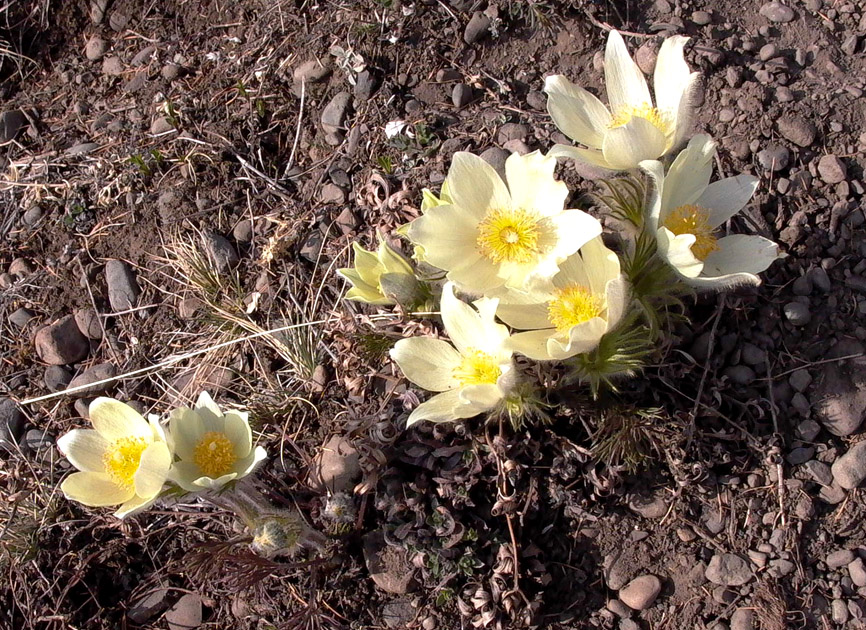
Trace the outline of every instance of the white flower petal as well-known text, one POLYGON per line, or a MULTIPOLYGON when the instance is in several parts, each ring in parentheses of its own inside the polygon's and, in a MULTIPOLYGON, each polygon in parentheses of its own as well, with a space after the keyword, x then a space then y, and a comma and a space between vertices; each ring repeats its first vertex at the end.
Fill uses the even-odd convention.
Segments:
POLYGON ((761 279, 756 275, 748 273, 736 273, 719 276, 708 277, 702 276, 691 278, 682 278, 684 283, 696 289, 707 291, 719 291, 735 287, 748 285, 757 286, 761 284, 761 279))
POLYGON ((519 330, 536 330, 551 327, 548 315, 549 312, 547 303, 538 303, 536 304, 500 304, 497 310, 499 317, 510 326, 519 330))
POLYGON ((248 456, 252 449, 252 432, 249 423, 247 412, 229 411, 225 415, 225 434, 228 439, 232 443, 235 456, 239 458, 244 458, 248 456))
POLYGON ((114 514, 115 517, 122 519, 126 517, 142 511, 151 506, 157 499, 159 495, 147 498, 135 495, 130 499, 122 504, 114 514))
POLYGON ((692 138, 686 148, 680 152, 672 164, 665 178, 660 219, 663 223, 665 217, 672 211, 684 205, 695 204, 707 188, 712 174, 713 161, 715 154, 715 144, 708 136, 701 134, 692 138))
POLYGON ((616 170, 613 166, 609 164, 600 150, 592 149, 585 149, 561 144, 557 144, 552 147, 548 153, 549 156, 575 159, 593 168, 602 169, 606 171, 612 170, 616 170))
MULTIPOLYGON (((623 39, 619 32, 612 30, 609 35, 606 46, 604 64, 605 82, 610 108, 614 115, 625 106, 632 106, 651 105, 652 101, 645 77, 630 55, 623 39)), ((646 159, 658 157, 659 153, 646 159)))
POLYGON ((478 229, 478 219, 455 205, 442 205, 431 209, 425 214, 412 222, 408 230, 409 239, 423 246, 425 253, 425 261, 441 269, 448 270, 464 267, 480 258, 477 245, 478 229))
POLYGON ((207 424, 209 420, 217 419, 222 417, 223 413, 211 397, 208 392, 202 391, 199 396, 195 408, 199 413, 207 424))
POLYGON ((478 384, 460 388, 459 393, 460 399, 464 401, 467 405, 483 411, 491 409, 503 398, 503 393, 499 386, 495 384, 478 384))
POLYGON ((554 223, 556 234, 555 245, 549 255, 557 264, 561 262, 576 252, 588 242, 601 234, 602 230, 601 223, 594 217, 580 210, 566 210, 556 217, 551 218, 554 223))
POLYGON ((503 277, 501 266, 495 264, 477 254, 470 264, 464 264, 449 271, 447 275, 448 280, 453 282, 461 291, 477 294, 494 295, 500 288, 504 286, 506 281, 503 277))
POLYGON ((630 170, 636 168, 641 161, 655 159, 662 155, 666 148, 666 139, 664 133, 647 119, 635 116, 630 119, 625 125, 609 130, 604 139, 602 149, 605 160, 616 170, 630 170))
POLYGON ((61 484, 60 488, 66 498, 91 507, 99 507, 120 504, 134 496, 134 490, 130 487, 121 486, 113 482, 107 474, 92 472, 76 472, 65 478, 61 484))
POLYGON ((193 461, 183 461, 174 462, 171 468, 167 479, 189 492, 197 492, 201 490, 201 486, 195 483, 204 476, 199 468, 193 461))
POLYGON ((653 184, 646 210, 647 228, 650 232, 654 232, 658 229, 661 218, 662 202, 665 180, 663 164, 659 161, 655 160, 640 161, 639 167, 649 176, 653 184))
POLYGON ((142 452, 138 469, 135 473, 134 478, 135 492, 138 496, 149 498, 159 494, 167 478, 172 462, 172 456, 165 442, 153 442, 142 452))
POLYGON ((558 129, 571 139, 590 148, 600 149, 603 138, 612 117, 606 106, 596 97, 584 89, 570 82, 563 75, 552 75, 545 79, 544 91, 548 94, 547 108, 558 129))
POLYGON ((694 71, 689 77, 679 103, 679 108, 671 121, 673 128, 673 133, 669 134, 668 147, 666 152, 679 147, 683 143, 690 132, 695 111, 694 101, 700 74, 694 71))
POLYGON ((471 215, 477 220, 481 220, 490 208, 510 208, 511 197, 505 184, 492 166, 478 156, 467 152, 458 152, 453 155, 447 178, 448 192, 455 206, 459 207, 462 213, 471 215))
POLYGON ((543 216, 554 216, 562 212, 565 200, 569 192, 566 183, 554 179, 554 172, 556 165, 556 158, 549 156, 545 156, 537 150, 524 156, 514 152, 506 161, 505 166, 507 183, 509 188, 513 207, 536 212, 543 216))
POLYGON ((660 227, 657 232, 658 253, 681 275, 688 278, 698 277, 704 267, 704 263, 693 255, 691 247, 696 241, 695 235, 687 234, 675 235, 665 227, 660 227))
POLYGON ((390 356, 397 364, 407 379, 426 390, 439 392, 456 388, 460 383, 453 377, 453 372, 461 364, 461 356, 451 345, 442 340, 425 337, 415 337, 399 340, 390 351, 390 356))
POLYGON ((607 331, 613 330, 620 322, 626 311, 629 302, 630 290, 628 283, 625 277, 620 275, 610 280, 607 284, 605 291, 607 306, 607 331))
POLYGON ((547 343, 547 352, 550 357, 557 360, 562 360, 580 354, 589 352, 597 347, 601 338, 608 330, 607 323, 602 317, 596 317, 570 328, 565 335, 559 334, 552 336, 547 343))
POLYGON ((657 109, 674 117, 678 114, 680 104, 690 80, 689 68, 684 58, 683 47, 689 41, 688 37, 675 35, 665 39, 658 54, 654 72, 654 91, 657 109))
POLYGON ((85 429, 74 429, 65 434, 58 439, 58 446, 62 452, 73 466, 80 471, 98 473, 104 472, 104 454, 111 444, 95 430, 85 429))
MULTIPOLYGON (((452 284, 447 282, 443 289, 440 306, 442 319, 446 330, 453 344, 462 355, 476 350, 480 350, 491 355, 496 353, 508 335, 508 331, 504 326, 495 323, 492 317, 485 319, 472 307, 458 299, 454 294, 452 284)), ((492 315, 494 309, 487 314, 492 315)))
POLYGON ((473 417, 486 410, 461 399, 460 389, 456 389, 437 394, 417 407, 410 415, 407 424, 407 428, 423 420, 428 420, 432 422, 448 422, 460 419, 473 417))
POLYGON ((150 441, 152 437, 152 429, 144 417, 131 407, 119 401, 105 397, 98 397, 90 404, 89 411, 90 420, 97 432, 109 442, 128 437, 139 437, 150 441))
POLYGON ((759 179, 750 175, 743 174, 737 176, 724 179, 709 184, 706 189, 696 202, 698 206, 709 210, 708 223, 711 228, 717 228, 745 207, 753 195, 759 183, 759 179))
POLYGON ((774 242, 761 236, 737 234, 721 238, 717 242, 719 249, 711 253, 704 262, 704 271, 701 275, 707 277, 739 273, 757 274, 766 270, 778 257, 778 245, 774 242))
POLYGON ((175 454, 182 460, 193 459, 196 446, 206 431, 203 419, 197 410, 181 407, 172 411, 169 422, 169 430, 175 454))
POLYGON ((547 343, 551 336, 558 334, 554 328, 548 328, 516 333, 512 335, 508 342, 508 347, 515 352, 523 355, 538 361, 553 360, 548 351, 547 343))

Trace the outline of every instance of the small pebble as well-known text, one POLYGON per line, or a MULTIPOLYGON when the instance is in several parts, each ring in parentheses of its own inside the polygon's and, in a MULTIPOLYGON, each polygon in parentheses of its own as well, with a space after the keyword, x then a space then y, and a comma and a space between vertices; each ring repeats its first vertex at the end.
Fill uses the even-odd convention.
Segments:
POLYGON ((807 324, 811 321, 811 313, 808 305, 801 302, 790 302, 783 307, 784 313, 789 322, 795 326, 803 326, 807 324))

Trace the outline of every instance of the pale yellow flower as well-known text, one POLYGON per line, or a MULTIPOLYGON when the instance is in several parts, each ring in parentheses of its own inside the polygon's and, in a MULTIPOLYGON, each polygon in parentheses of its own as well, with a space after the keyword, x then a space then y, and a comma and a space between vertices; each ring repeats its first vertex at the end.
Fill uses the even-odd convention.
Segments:
POLYGON ((677 35, 666 39, 661 46, 654 71, 655 104, 652 99, 644 75, 630 56, 621 35, 616 31, 610 31, 606 47, 604 67, 606 87, 610 109, 585 89, 573 84, 560 74, 547 77, 544 89, 548 96, 548 110, 561 132, 586 148, 557 144, 549 151, 552 156, 574 158, 602 168, 616 171, 635 169, 642 160, 657 159, 679 146, 688 130, 692 112, 691 95, 698 73, 690 73, 683 55, 683 47, 689 38, 677 35))
POLYGON ((174 463, 168 478, 185 490, 192 492, 218 489, 230 481, 241 479, 250 473, 267 455, 261 446, 253 447, 247 412, 233 410, 222 412, 207 392, 201 392, 194 409, 183 407, 173 411, 169 422, 170 434, 178 461, 174 463))
POLYGON ((410 381, 426 390, 440 392, 413 410, 408 421, 409 426, 423 420, 444 422, 471 417, 492 409, 505 397, 512 385, 513 372, 512 353, 505 347, 509 334, 506 327, 494 321, 498 300, 484 298, 475 302, 475 309, 461 301, 454 294, 453 282, 444 286, 441 302, 441 313, 445 329, 452 343, 438 339, 418 337, 399 340, 389 354, 410 381))
POLYGON ((61 483, 61 490, 68 499, 93 507, 121 505, 114 515, 121 518, 148 507, 157 499, 167 478, 171 464, 172 456, 164 431, 156 419, 146 420, 130 406, 113 399, 101 397, 94 400, 89 407, 89 416, 94 429, 75 429, 58 439, 58 446, 73 466, 80 471, 70 475, 61 483))
POLYGON ((355 255, 354 268, 343 268, 338 270, 338 274, 354 285, 346 294, 346 299, 360 301, 376 305, 393 305, 397 303, 392 290, 394 286, 402 287, 407 286, 410 292, 418 283, 411 265, 381 237, 378 249, 375 253, 364 249, 356 242, 352 243, 355 255))
POLYGON ((753 196, 758 184, 758 178, 744 174, 710 183, 716 144, 706 135, 696 135, 677 157, 665 175, 663 164, 657 161, 642 162, 641 166, 655 183, 655 191, 648 207, 647 226, 656 236, 659 255, 666 260, 686 284, 699 288, 718 289, 740 284, 758 285, 761 281, 757 274, 767 269, 779 256, 777 243, 760 236, 738 234, 720 237, 718 228, 743 208, 753 196))
POLYGON ((620 263, 616 254, 604 246, 600 236, 583 245, 579 252, 564 261, 549 290, 525 296, 523 304, 513 303, 499 305, 497 315, 510 326, 523 332, 513 333, 506 345, 514 351, 536 360, 561 360, 595 349, 604 335, 617 326, 626 310, 629 292, 626 281, 620 272, 620 263))
POLYGON ((422 247, 425 262, 447 271, 447 277, 462 290, 491 297, 510 289, 519 291, 526 290, 538 281, 547 280, 558 271, 558 264, 590 239, 601 233, 599 221, 581 211, 563 209, 568 192, 566 185, 552 177, 557 161, 536 151, 525 156, 513 153, 505 163, 507 185, 490 165, 478 156, 465 152, 455 152, 446 182, 451 203, 429 207, 423 215, 410 224, 407 234, 413 243, 422 247))

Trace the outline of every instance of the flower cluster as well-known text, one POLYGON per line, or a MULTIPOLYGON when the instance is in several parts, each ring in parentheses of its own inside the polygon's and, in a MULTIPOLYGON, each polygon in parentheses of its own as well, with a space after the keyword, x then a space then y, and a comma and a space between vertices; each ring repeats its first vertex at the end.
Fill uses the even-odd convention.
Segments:
MULTIPOLYGON (((631 374, 658 336, 660 316, 686 289, 717 290, 743 284, 760 284, 759 275, 779 256, 776 243, 757 235, 723 234, 723 226, 752 199, 759 180, 747 174, 711 182, 716 145, 707 135, 694 135, 683 150, 692 114, 691 93, 699 75, 691 73, 683 56, 687 37, 671 36, 661 46, 654 72, 654 100, 641 70, 633 61, 619 32, 611 31, 605 53, 605 80, 609 105, 559 74, 545 79, 549 113, 559 129, 579 146, 556 145, 547 153, 512 154, 504 164, 504 178, 482 158, 467 152, 455 153, 439 197, 425 189, 419 217, 398 231, 410 241, 418 268, 437 268, 446 281, 441 293, 441 318, 451 343, 433 338, 400 339, 389 354, 410 381, 437 394, 413 410, 407 422, 457 420, 513 404, 518 382, 515 353, 536 361, 564 361, 593 386, 618 374, 631 374), (565 207, 570 189, 553 175, 558 158, 574 159, 610 175, 626 174, 607 182, 608 188, 636 190, 631 203, 606 203, 623 227, 616 252, 606 246, 600 221, 586 212, 565 207)), ((347 297, 378 305, 398 303, 411 309, 389 286, 416 286, 404 278, 413 277, 429 296, 434 288, 383 240, 376 255, 355 245, 356 267, 339 271, 353 286, 347 297)))
POLYGON ((168 430, 153 415, 147 420, 132 407, 116 400, 103 397, 95 399, 88 408, 93 429, 74 429, 58 439, 58 446, 78 472, 69 475, 61 484, 61 490, 68 499, 93 507, 120 505, 115 515, 121 518, 147 508, 169 490, 195 492, 218 489, 249 474, 267 455, 262 447, 253 447, 247 412, 233 411, 222 412, 206 392, 201 392, 195 408, 176 408, 170 416, 168 430))

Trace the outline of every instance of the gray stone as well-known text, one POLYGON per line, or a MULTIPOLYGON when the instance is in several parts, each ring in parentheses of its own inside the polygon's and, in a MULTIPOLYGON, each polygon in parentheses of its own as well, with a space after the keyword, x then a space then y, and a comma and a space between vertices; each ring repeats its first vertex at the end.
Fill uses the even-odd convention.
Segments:
POLYGON ((808 147, 814 142, 817 131, 816 126, 811 122, 801 116, 795 115, 790 116, 784 116, 777 121, 777 127, 781 135, 788 140, 800 147, 808 147))
POLYGON ((737 365, 726 368, 723 373, 732 382, 739 385, 748 385, 754 381, 756 377, 755 371, 751 368, 745 365, 737 365))
POLYGON ((862 558, 858 557, 851 561, 847 566, 850 577, 855 586, 860 587, 866 586, 866 567, 862 558))
POLYGON ((136 304, 140 291, 134 272, 126 262, 116 259, 110 259, 105 266, 105 275, 108 291, 108 299, 113 312, 123 312, 132 309, 136 304))
POLYGON ((776 144, 771 144, 756 154, 758 161, 765 170, 773 172, 780 171, 786 169, 790 161, 790 152, 786 147, 776 144))
POLYGON ((319 193, 319 199, 322 203, 329 204, 342 204, 346 202, 347 194, 342 188, 332 183, 327 183, 320 188, 319 193))
POLYGON ((55 441, 54 436, 43 429, 34 429, 27 430, 22 441, 22 448, 31 452, 36 453, 54 447, 55 441))
POLYGON ((202 231, 202 243, 209 258, 219 272, 223 273, 231 269, 239 263, 239 257, 236 251, 229 241, 223 236, 210 229, 206 229, 202 231))
POLYGON ((366 566, 376 586, 387 593, 398 594, 404 594, 413 590, 418 586, 414 578, 414 569, 408 558, 408 554, 404 548, 386 544, 384 533, 380 531, 373 531, 363 536, 363 553, 366 566))
POLYGON ((101 24, 104 19, 109 0, 94 0, 91 2, 90 13, 90 17, 92 24, 97 25, 101 24))
POLYGON ((164 79, 170 82, 175 80, 182 74, 183 70, 181 66, 177 64, 169 63, 171 64, 165 64, 161 69, 161 74, 164 79))
POLYGON ((829 569, 834 570, 850 564, 855 558, 853 551, 845 549, 840 549, 830 553, 826 558, 825 561, 829 569))
POLYGON ((804 463, 803 466, 804 470, 817 482, 823 485, 828 486, 832 484, 833 478, 830 468, 827 464, 816 460, 811 460, 804 463))
POLYGON ((99 144, 92 142, 86 142, 82 143, 78 143, 66 149, 66 155, 85 155, 94 151, 99 148, 99 144))
POLYGON ((466 44, 473 44, 483 38, 488 33, 491 22, 490 18, 480 11, 476 11, 472 16, 464 31, 463 38, 466 44))
POLYGON ((317 83, 323 80, 331 73, 331 66, 327 59, 311 59, 304 62, 293 71, 293 79, 296 84, 307 83, 317 83))
POLYGON ((464 107, 472 101, 473 95, 473 91, 470 86, 462 83, 454 85, 452 92, 452 102, 458 109, 464 107))
POLYGON ((799 392, 803 392, 808 388, 812 381, 812 377, 806 369, 798 369, 789 376, 788 381, 792 388, 799 392))
POLYGON ((23 218, 24 223, 30 226, 34 226, 40 221, 44 214, 43 210, 39 205, 35 205, 31 207, 24 213, 23 218))
POLYGON ((51 392, 58 392, 66 389, 73 377, 72 373, 67 369, 59 365, 49 365, 45 370, 43 377, 43 382, 46 388, 51 392))
POLYGON ((34 341, 36 351, 41 360, 50 365, 61 365, 73 363, 82 359, 86 356, 89 350, 89 344, 78 328, 72 315, 68 315, 40 329, 36 334, 34 341))
POLYGON ((9 315, 9 322, 19 328, 23 329, 36 315, 29 309, 23 307, 17 309, 9 315))
POLYGON ((512 140, 524 140, 529 135, 530 131, 527 125, 515 123, 505 123, 500 128, 497 134, 497 142, 500 144, 504 144, 512 140))
POLYGON ((847 452, 840 457, 832 464, 831 469, 834 480, 841 487, 848 490, 858 487, 866 477, 866 441, 862 441, 851 446, 847 452))
POLYGON ((824 268, 819 266, 811 269, 808 273, 814 287, 815 288, 824 293, 829 292, 832 288, 832 284, 829 276, 824 268))
MULTIPOLYGON (((849 360, 829 363, 823 367, 820 380, 817 386, 813 387, 811 398, 812 405, 815 409, 817 418, 833 435, 842 436, 851 435, 858 430, 866 416, 866 357, 857 357, 849 360)), ((827 355, 831 359, 863 353, 863 346, 856 342, 845 341, 836 344, 827 355)))
POLYGON ((109 76, 119 76, 123 74, 123 65, 119 57, 113 56, 103 58, 102 73, 109 76))
POLYGON ((139 67, 147 64, 156 51, 156 47, 152 45, 148 45, 138 52, 133 58, 130 65, 134 67, 139 67))
POLYGON ((364 70, 358 74, 354 88, 354 96, 360 101, 368 101, 375 92, 378 86, 378 77, 369 70, 364 70))
POLYGON ((778 579, 788 575, 794 571, 795 567, 794 563, 789 560, 781 559, 775 559, 770 562, 770 566, 767 570, 767 574, 774 578, 778 579))
POLYGON ((98 315, 92 308, 83 308, 75 311, 74 316, 75 321, 78 328, 85 337, 94 340, 102 340, 103 332, 98 315))
POLYGON ((647 75, 653 74, 655 67, 660 46, 657 41, 653 39, 648 39, 635 51, 635 61, 642 72, 647 75))
POLYGON ((607 602, 606 608, 621 618, 627 618, 633 613, 632 609, 618 599, 612 599, 607 602))
POLYGON ((168 588, 156 588, 135 599, 130 605, 127 612, 127 618, 133 623, 137 625, 142 625, 157 615, 163 612, 167 608, 168 604, 167 598, 170 592, 168 588))
POLYGON ((381 615, 383 621, 388 628, 401 630, 411 627, 413 621, 416 615, 416 609, 412 605, 412 600, 407 598, 399 598, 383 604, 381 615))
POLYGON ((783 308, 783 311, 787 320, 794 326, 803 326, 808 324, 811 320, 811 313, 808 305, 802 302, 796 301, 787 303, 783 308))
POLYGON ((840 599, 834 599, 831 605, 831 615, 834 622, 838 624, 843 624, 847 622, 849 617, 849 612, 846 603, 840 599))
POLYGON ((177 130, 167 116, 159 116, 152 121, 150 128, 150 134, 157 135, 177 130))
POLYGON ((308 486, 321 493, 350 492, 361 475, 359 454, 350 441, 339 436, 333 436, 321 449, 311 464, 308 477, 308 486))
POLYGON ((619 591, 618 595, 620 600, 632 609, 640 611, 651 607, 660 593, 662 585, 658 577, 651 575, 644 575, 634 579, 619 591))
POLYGON ((0 450, 4 449, 11 450, 20 440, 23 434, 26 420, 24 415, 13 401, 5 398, 0 398, 0 450))
POLYGON ((738 608, 732 615, 730 621, 730 630, 754 630, 754 610, 749 608, 738 608))
POLYGON ((503 180, 505 179, 505 163, 510 154, 505 150, 498 147, 493 147, 481 153, 480 157, 493 167, 503 180))
POLYGON ((701 26, 709 25, 712 21, 712 15, 707 11, 700 10, 692 11, 691 19, 696 25, 701 26))
POLYGON ((130 21, 131 16, 119 9, 115 9, 109 17, 109 25, 114 31, 119 32, 126 28, 130 21))
POLYGON ((828 184, 835 184, 846 180, 847 174, 847 168, 845 164, 841 159, 834 155, 823 155, 819 161, 817 166, 818 172, 823 181, 828 184))
POLYGON ((321 119, 323 129, 328 133, 335 134, 342 133, 345 122, 350 108, 352 97, 348 92, 339 92, 331 99, 322 112, 321 119))
POLYGON ((738 555, 727 553, 715 554, 710 561, 705 572, 705 577, 712 583, 724 586, 739 586, 748 582, 752 577, 752 572, 747 561, 738 555))
POLYGON ((233 238, 239 243, 248 243, 252 241, 253 235, 253 224, 251 220, 247 219, 243 219, 236 224, 232 232, 233 238))
POLYGON ((815 452, 814 447, 799 447, 793 449, 786 457, 786 461, 793 466, 804 464, 811 459, 815 452))
POLYGON ((795 15, 794 11, 789 7, 777 1, 773 1, 762 5, 759 11, 760 15, 772 22, 781 23, 786 23, 791 21, 794 19, 795 15))
POLYGON ((657 493, 647 496, 634 494, 629 496, 627 505, 630 509, 644 518, 653 519, 659 519, 664 517, 668 513, 669 506, 662 493, 657 493))
POLYGON ((102 58, 107 50, 108 45, 102 38, 94 36, 88 40, 85 49, 85 55, 88 60, 96 61, 102 58))
POLYGON ((818 496, 822 501, 831 505, 836 505, 842 502, 846 497, 846 491, 839 484, 834 481, 832 485, 828 486, 822 486, 819 491, 818 496))
POLYGON ((9 110, 0 114, 0 144, 9 142, 15 138, 18 134, 29 122, 23 111, 19 110, 9 110))
POLYGON ((196 593, 188 593, 184 595, 165 613, 164 618, 167 621, 169 630, 194 630, 201 626, 203 613, 201 597, 196 593))
MULTIPOLYGON (((69 384, 69 389, 86 385, 113 378, 117 373, 116 367, 112 364, 105 363, 92 366, 74 378, 69 384)), ((70 394, 76 397, 93 397, 105 393, 114 386, 114 381, 92 386, 70 394)))

